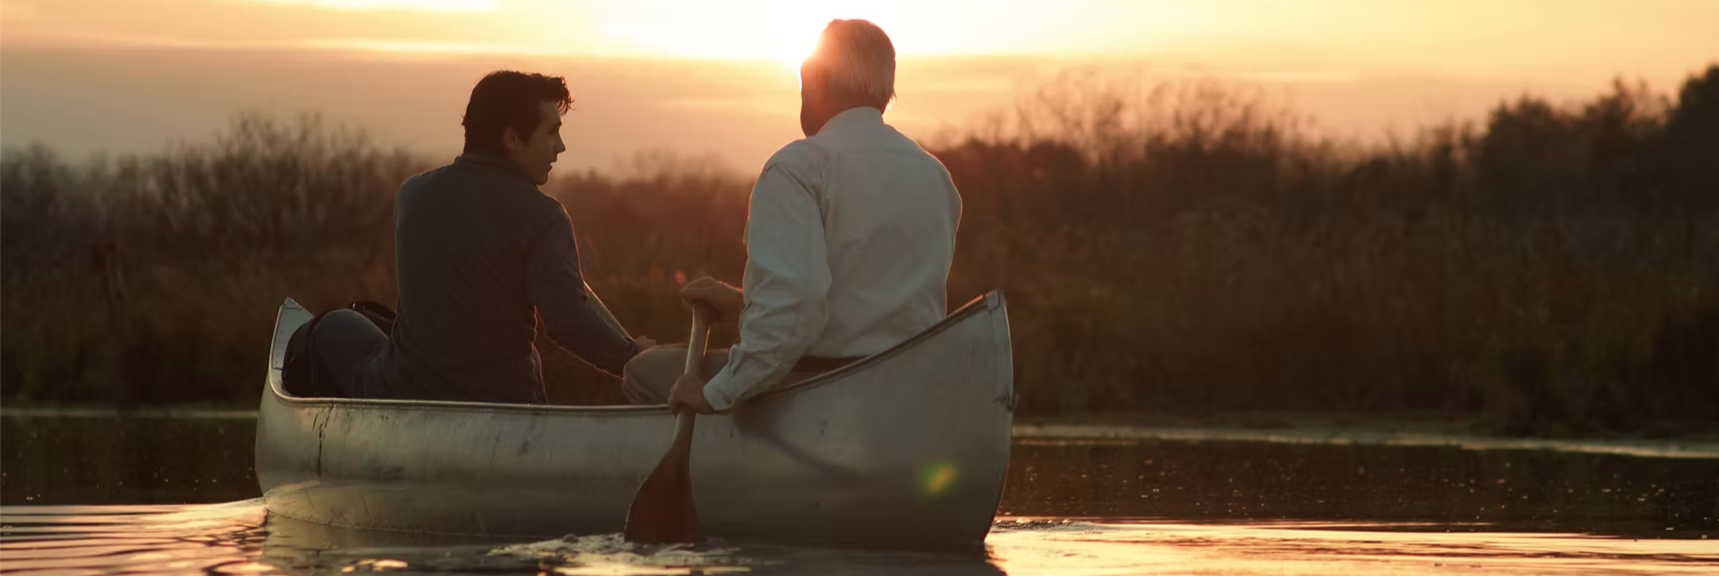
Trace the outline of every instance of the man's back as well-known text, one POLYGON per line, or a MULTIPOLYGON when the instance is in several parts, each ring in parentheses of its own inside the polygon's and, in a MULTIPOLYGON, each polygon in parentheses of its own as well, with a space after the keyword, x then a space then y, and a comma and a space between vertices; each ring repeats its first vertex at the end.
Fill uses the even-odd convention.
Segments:
POLYGON ((962 200, 942 163, 882 120, 876 108, 854 108, 830 120, 818 134, 790 146, 775 158, 810 180, 823 216, 825 246, 831 278, 827 301, 828 321, 806 355, 825 357, 856 357, 879 352, 908 338, 942 319, 946 312, 946 281, 953 259, 962 200))
POLYGON ((546 400, 535 342, 539 317, 556 344, 601 370, 620 376, 627 361, 655 342, 647 338, 631 338, 600 309, 582 279, 571 221, 562 206, 536 187, 547 182, 556 160, 566 149, 560 133, 572 100, 563 78, 503 69, 487 75, 474 86, 460 125, 465 128, 465 151, 452 164, 414 176, 401 185, 396 201, 395 240, 398 314, 388 334, 355 310, 332 310, 319 316, 308 337, 319 374, 327 374, 334 387, 324 387, 351 397, 538 404, 546 400))
POLYGON ((469 153, 447 166, 416 176, 402 186, 397 200, 396 239, 399 309, 384 368, 390 396, 402 398, 520 403, 543 402, 544 394, 534 341, 539 307, 554 338, 600 368, 615 374, 637 350, 631 341, 575 309, 584 307, 586 299, 579 275, 570 222, 559 203, 546 196, 501 157, 469 153))
POLYGON ((682 297, 709 304, 723 318, 739 317, 741 335, 720 371, 706 379, 696 374, 678 376, 670 386, 655 367, 674 357, 668 352, 647 354, 629 366, 625 382, 631 396, 665 398, 669 406, 707 413, 725 410, 773 387, 822 372, 897 345, 945 318, 946 283, 953 259, 962 204, 949 173, 939 161, 881 119, 895 95, 895 49, 887 34, 870 21, 837 19, 827 24, 814 51, 801 63, 799 123, 805 138, 785 146, 767 161, 751 193, 746 237, 748 258, 742 289, 706 277, 682 287, 682 297))
POLYGON ((946 315, 946 281, 953 258, 961 202, 949 175, 939 161, 882 121, 879 108, 855 107, 834 116, 812 137, 789 144, 770 158, 752 192, 747 234, 748 260, 744 281, 740 342, 731 349, 726 366, 703 385, 701 394, 710 407, 720 410, 781 383, 792 372, 880 352, 935 324, 946 315))

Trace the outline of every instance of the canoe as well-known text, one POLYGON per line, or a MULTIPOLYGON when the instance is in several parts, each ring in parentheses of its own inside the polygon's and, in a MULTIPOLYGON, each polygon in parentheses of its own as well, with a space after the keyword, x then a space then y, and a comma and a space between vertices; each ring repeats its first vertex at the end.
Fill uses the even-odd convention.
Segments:
MULTIPOLYGON (((991 526, 1009 463, 1014 392, 1011 345, 1004 296, 995 291, 972 301, 907 342, 829 373, 758 396, 727 413, 697 418, 690 466, 698 517, 705 536, 727 540, 923 548, 961 548, 981 545, 991 526)), ((287 340, 312 315, 289 298, 279 309, 258 421, 255 468, 269 513, 303 521, 350 528, 491 536, 552 537, 620 532, 633 495, 670 443, 674 419, 664 406, 564 406, 296 397, 283 390, 280 370, 287 340)))

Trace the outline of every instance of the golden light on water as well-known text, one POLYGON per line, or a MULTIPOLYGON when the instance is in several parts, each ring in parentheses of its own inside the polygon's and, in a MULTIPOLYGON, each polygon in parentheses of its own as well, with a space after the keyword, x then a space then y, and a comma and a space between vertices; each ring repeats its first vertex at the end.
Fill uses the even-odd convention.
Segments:
POLYGON ((362 560, 351 566, 346 566, 341 569, 341 573, 354 573, 362 570, 366 572, 381 572, 391 570, 398 570, 407 568, 410 565, 404 561, 393 559, 369 559, 362 560))
MULTIPOLYGON (((1596 573, 1619 574, 1710 574, 1719 553, 1707 540, 1608 537, 1589 534, 1487 531, 1483 528, 1432 530, 1438 523, 1295 521, 1251 520, 1216 524, 1080 521, 1038 515, 1000 524, 987 536, 985 557, 949 556, 728 544, 720 546, 641 548, 625 543, 619 534, 592 535, 500 546, 425 546, 408 535, 386 532, 339 533, 359 538, 352 548, 391 549, 410 556, 358 560, 352 553, 329 548, 327 527, 268 515, 261 499, 227 504, 180 506, 66 506, 49 509, 6 508, 12 528, 55 530, 52 546, 28 539, 0 541, 8 568, 69 572, 150 573, 193 571, 203 573, 309 572, 338 574, 403 573, 428 567, 450 574, 492 573, 523 562, 537 573, 569 576, 775 573, 842 574, 1040 574, 1045 575, 1174 573, 1304 575, 1404 575, 1596 573)), ((944 461, 925 465, 926 478, 952 478, 954 468, 944 461)))
POLYGON ((738 574, 751 572, 751 567, 742 566, 658 567, 624 563, 602 563, 586 566, 556 567, 553 574, 568 576, 612 576, 616 575, 635 576, 656 575, 666 576, 697 575, 738 574))

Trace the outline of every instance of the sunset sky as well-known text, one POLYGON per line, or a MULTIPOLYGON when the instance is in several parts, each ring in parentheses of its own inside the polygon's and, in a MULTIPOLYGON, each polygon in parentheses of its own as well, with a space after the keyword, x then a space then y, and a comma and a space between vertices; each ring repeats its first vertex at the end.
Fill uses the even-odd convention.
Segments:
POLYGON ((7 146, 39 140, 70 153, 155 150, 172 138, 205 138, 237 109, 315 110, 428 152, 457 151, 459 109, 472 81, 492 67, 529 67, 567 76, 578 97, 584 140, 571 144, 577 165, 604 166, 636 149, 671 149, 693 154, 711 153, 747 169, 785 139, 796 137, 792 65, 808 50, 825 21, 838 17, 871 18, 891 35, 903 60, 893 121, 919 131, 958 126, 977 110, 1004 107, 1022 90, 1067 66, 1137 66, 1157 72, 1173 70, 1257 82, 1286 90, 1287 100, 1339 133, 1367 136, 1454 116, 1476 116, 1500 98, 1531 92, 1566 101, 1597 93, 1617 74, 1644 80, 1663 92, 1719 57, 1719 0, 1197 0, 929 0, 895 1, 737 0, 717 2, 542 0, 0 0, 0 130, 7 146))

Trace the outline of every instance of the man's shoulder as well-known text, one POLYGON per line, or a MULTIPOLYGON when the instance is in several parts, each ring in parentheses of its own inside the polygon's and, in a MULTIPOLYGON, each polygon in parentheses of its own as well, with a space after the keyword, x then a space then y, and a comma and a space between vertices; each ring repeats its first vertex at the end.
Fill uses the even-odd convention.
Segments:
POLYGON ((802 138, 789 143, 779 149, 765 162, 764 171, 768 171, 772 169, 784 169, 799 174, 807 174, 815 172, 816 167, 825 161, 830 152, 817 144, 814 140, 802 138))
POLYGON ((457 164, 446 164, 416 173, 404 179, 399 188, 402 195, 413 195, 436 194, 478 187, 489 187, 490 183, 481 175, 472 173, 457 164))
POLYGON ((406 178, 400 186, 402 191, 411 190, 417 192, 443 190, 466 190, 477 189, 487 193, 521 198, 534 205, 560 205, 558 201, 546 194, 538 187, 522 180, 479 166, 464 165, 456 162, 419 172, 406 178))
POLYGON ((414 190, 423 188, 431 185, 442 178, 449 165, 444 165, 438 167, 427 169, 408 176, 403 180, 400 186, 402 190, 412 189, 414 190))
POLYGON ((487 206, 483 211, 523 225, 534 231, 557 219, 565 220, 568 216, 565 206, 557 199, 545 193, 538 187, 525 182, 503 177, 491 172, 454 163, 427 170, 407 177, 400 186, 398 194, 402 206, 418 206, 424 209, 440 210, 472 208, 474 202, 487 206))

